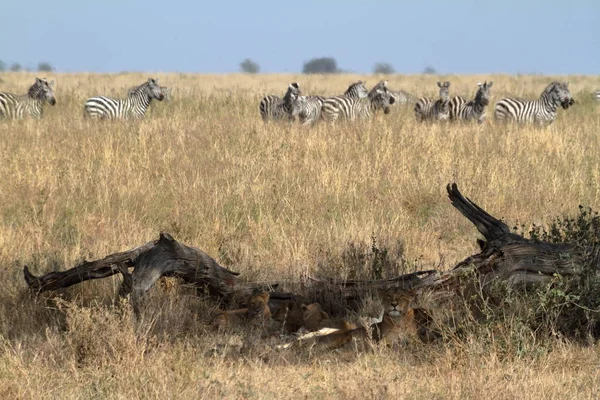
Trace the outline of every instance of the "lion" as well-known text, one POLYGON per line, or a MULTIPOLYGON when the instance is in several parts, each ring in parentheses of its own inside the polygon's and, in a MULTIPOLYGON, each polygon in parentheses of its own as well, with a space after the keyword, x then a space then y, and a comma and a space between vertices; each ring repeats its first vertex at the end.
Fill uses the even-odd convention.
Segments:
POLYGON ((236 310, 224 311, 218 314, 212 323, 213 327, 220 330, 227 327, 246 324, 252 326, 263 326, 271 320, 271 312, 268 304, 270 296, 268 292, 257 292, 248 297, 247 303, 247 308, 238 309, 236 310))
POLYGON ((307 305, 302 305, 303 317, 303 327, 310 332, 316 331, 320 329, 323 321, 329 320, 329 316, 326 312, 322 310, 319 303, 312 303, 307 305))
POLYGON ((320 350, 331 350, 351 346, 356 349, 365 350, 370 349, 372 344, 384 344, 388 346, 405 343, 411 338, 417 336, 417 327, 414 310, 411 306, 414 297, 412 293, 401 289, 394 288, 380 291, 379 295, 383 308, 382 315, 378 322, 369 327, 356 327, 351 323, 344 321, 337 331, 320 336, 314 335, 309 335, 299 338, 297 346, 308 344, 311 347, 316 347, 320 350))

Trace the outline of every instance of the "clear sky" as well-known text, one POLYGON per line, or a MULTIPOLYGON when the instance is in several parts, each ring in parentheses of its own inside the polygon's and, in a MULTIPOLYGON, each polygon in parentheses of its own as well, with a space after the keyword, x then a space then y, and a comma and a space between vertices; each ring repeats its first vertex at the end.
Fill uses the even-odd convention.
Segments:
POLYGON ((122 71, 237 72, 241 60, 249 56, 261 66, 261 72, 300 72, 304 62, 312 57, 331 56, 337 60, 338 67, 349 71, 370 73, 376 62, 390 62, 398 73, 420 73, 428 64, 441 73, 493 73, 600 74, 600 0, 517 0, 491 1, 441 0, 437 1, 403 0, 279 0, 275 1, 221 0, 203 1, 163 0, 56 0, 52 1, 30 0, 6 1, 0 6, 0 59, 9 65, 14 62, 33 68, 41 61, 48 61, 59 71, 118 72, 122 71))

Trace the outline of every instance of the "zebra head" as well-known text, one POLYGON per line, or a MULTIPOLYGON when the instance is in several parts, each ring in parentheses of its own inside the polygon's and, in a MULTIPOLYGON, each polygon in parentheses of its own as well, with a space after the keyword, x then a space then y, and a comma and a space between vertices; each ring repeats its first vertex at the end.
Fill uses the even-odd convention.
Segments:
POLYGON ((439 91, 439 96, 442 101, 447 102, 449 99, 449 90, 450 82, 446 81, 444 82, 437 82, 438 87, 440 88, 439 91))
POLYGON ((31 86, 28 92, 28 97, 42 101, 48 101, 51 105, 55 105, 56 101, 53 90, 54 84, 53 80, 49 82, 45 79, 36 78, 36 82, 31 86))
POLYGON ((389 114, 391 110, 390 105, 394 104, 396 100, 392 94, 387 88, 387 81, 381 81, 369 92, 368 96, 371 102, 371 104, 374 110, 383 109, 384 114, 389 114))
POLYGON ((344 96, 348 97, 357 98, 363 98, 368 97, 369 92, 365 86, 366 82, 362 81, 358 81, 356 82, 351 84, 348 88, 344 94, 344 96))
POLYGON ((485 83, 478 82, 478 89, 475 98, 476 101, 485 106, 489 105, 490 93, 490 89, 493 85, 493 81, 489 81, 491 82, 483 82, 485 83))
POLYGON ((551 83, 546 87, 542 93, 541 98, 544 98, 547 102, 556 106, 561 105, 565 109, 575 103, 568 88, 568 82, 558 82, 556 81, 551 83))
POLYGON ((292 103, 292 109, 291 116, 294 120, 297 117, 301 116, 302 112, 306 112, 306 106, 308 101, 308 97, 300 95, 296 97, 296 98, 292 103))
POLYGON ((568 87, 568 82, 564 81, 557 86, 558 92, 558 96, 560 100, 560 103, 563 108, 563 109, 567 109, 568 107, 573 105, 575 102, 568 87))
POLYGON ((146 84, 146 92, 151 100, 153 98, 161 101, 164 99, 164 96, 158 82, 158 79, 149 78, 146 84))
POLYGON ((288 87, 287 91, 284 96, 284 102, 288 103, 291 102, 295 102, 301 94, 300 87, 299 89, 299 84, 295 82, 288 84, 288 87))

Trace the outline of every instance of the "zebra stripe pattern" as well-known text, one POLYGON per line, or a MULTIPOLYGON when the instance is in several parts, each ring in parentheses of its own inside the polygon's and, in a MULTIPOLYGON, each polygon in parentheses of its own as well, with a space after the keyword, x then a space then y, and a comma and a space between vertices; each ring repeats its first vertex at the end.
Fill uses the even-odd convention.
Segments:
POLYGON ((422 97, 415 105, 414 110, 417 122, 422 122, 427 120, 436 121, 444 121, 449 119, 449 90, 450 82, 437 82, 439 89, 439 99, 435 100, 430 98, 422 97))
POLYGON ((303 125, 313 125, 321 118, 321 114, 322 106, 326 98, 319 96, 301 96, 301 110, 299 114, 300 123, 303 125))
POLYGON ((394 97, 395 101, 395 104, 399 105, 416 103, 418 100, 418 98, 407 92, 403 90, 398 90, 400 91, 390 91, 390 94, 394 97))
POLYGON ((344 96, 339 96, 328 98, 324 101, 322 108, 322 118, 332 122, 339 119, 354 120, 358 118, 363 119, 369 119, 373 113, 382 108, 385 114, 390 113, 390 105, 395 103, 395 98, 388 92, 387 85, 387 81, 381 81, 369 92, 367 97, 355 98, 344 96))
POLYGON ((4 118, 9 119, 22 119, 28 116, 34 119, 40 119, 43 114, 43 105, 47 102, 54 106, 56 102, 53 90, 54 85, 54 81, 49 82, 45 79, 36 78, 35 82, 29 89, 27 94, 23 95, 15 95, 10 93, 0 92, 0 119, 4 118))
POLYGON ((457 120, 461 119, 466 121, 475 120, 480 124, 483 123, 486 117, 486 108, 489 103, 490 95, 490 89, 493 84, 492 80, 491 82, 478 83, 478 89, 474 99, 469 101, 460 96, 457 96, 451 99, 449 106, 450 120, 457 120))
POLYGON ((495 110, 495 119, 499 121, 505 121, 512 120, 520 123, 525 122, 542 124, 551 124, 556 118, 558 106, 562 106, 565 110, 575 102, 570 92, 567 82, 558 82, 554 81, 547 86, 537 100, 527 100, 508 98, 502 99, 496 103, 495 110))
POLYGON ((144 116, 153 99, 161 101, 165 98, 162 92, 157 79, 149 78, 148 81, 137 87, 129 90, 127 96, 123 99, 115 99, 103 96, 89 98, 85 103, 85 111, 86 115, 93 119, 118 119, 139 118, 144 116))
MULTIPOLYGON (((319 96, 302 96, 301 101, 301 110, 299 116, 301 125, 313 125, 321 119, 322 106, 326 98, 319 96)), ((358 81, 351 84, 344 93, 343 96, 353 98, 362 98, 367 97, 369 92, 366 87, 364 81, 358 81)))
POLYGON ((301 92, 298 83, 294 82, 294 83, 289 84, 287 91, 283 98, 275 95, 269 95, 264 97, 259 104, 259 109, 261 117, 265 122, 269 120, 293 120, 300 114, 302 99, 300 99, 301 92))
POLYGON ((358 81, 356 82, 351 84, 348 88, 344 93, 343 95, 344 97, 355 98, 366 98, 369 94, 369 92, 366 87, 366 82, 362 81, 358 81))
MULTIPOLYGON (((171 99, 171 95, 172 89, 169 87, 164 86, 160 86, 160 90, 163 95, 164 96, 163 101, 169 102, 171 99)), ((132 94, 136 90, 138 89, 138 86, 133 86, 135 87, 131 87, 128 91, 128 96, 132 94)))

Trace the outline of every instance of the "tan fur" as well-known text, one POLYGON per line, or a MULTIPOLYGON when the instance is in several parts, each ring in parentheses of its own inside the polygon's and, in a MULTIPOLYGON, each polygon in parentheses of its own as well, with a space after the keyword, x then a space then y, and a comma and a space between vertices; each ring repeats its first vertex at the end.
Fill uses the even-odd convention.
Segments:
POLYGON ((320 304, 316 303, 311 304, 302 306, 303 314, 303 326, 309 331, 316 331, 320 329, 320 325, 323 320, 329 320, 329 315, 321 309, 320 304))
POLYGON ((269 292, 262 292, 249 296, 247 303, 248 307, 240 309, 221 312, 212 322, 212 326, 217 329, 221 329, 236 325, 264 326, 271 318, 271 313, 268 305, 269 297, 269 292))
POLYGON ((319 325, 319 330, 325 328, 336 329, 341 331, 345 331, 357 329, 358 325, 354 323, 341 319, 323 319, 319 325))
POLYGON ((304 324, 303 314, 303 310, 301 306, 297 301, 289 300, 279 305, 275 310, 272 316, 273 320, 277 321, 278 323, 283 324, 283 329, 288 333, 293 333, 299 330, 304 324))
POLYGON ((361 350, 366 350, 370 349, 372 344, 384 344, 388 346, 404 343, 417 334, 417 327, 415 321, 414 310, 410 307, 413 297, 409 292, 399 289, 391 289, 379 293, 380 298, 384 309, 382 321, 373 325, 368 328, 363 327, 349 330, 344 330, 326 335, 310 338, 308 342, 311 347, 316 347, 322 349, 335 349, 343 346, 351 342, 348 346, 354 349, 361 350))

